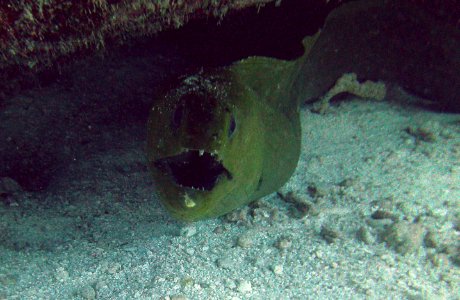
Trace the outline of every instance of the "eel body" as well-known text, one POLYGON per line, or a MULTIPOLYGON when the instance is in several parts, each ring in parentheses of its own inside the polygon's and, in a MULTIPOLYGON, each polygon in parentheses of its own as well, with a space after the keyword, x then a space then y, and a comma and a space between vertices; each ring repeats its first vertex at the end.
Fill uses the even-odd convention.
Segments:
POLYGON ((329 16, 319 38, 319 33, 304 40, 305 54, 295 61, 286 61, 263 57, 251 57, 237 62, 230 66, 186 77, 156 100, 149 117, 147 151, 150 168, 157 185, 159 197, 167 210, 177 219, 191 221, 220 216, 279 189, 291 176, 299 159, 301 138, 300 129, 299 104, 308 99, 318 98, 326 92, 343 73, 356 72, 360 78, 379 79, 408 86, 414 91, 430 96, 433 91, 445 91, 438 98, 441 105, 459 110, 458 101, 449 95, 458 95, 458 68, 450 68, 458 64, 458 38, 448 43, 434 43, 451 31, 433 26, 431 30, 417 32, 417 37, 406 42, 414 34, 412 29, 429 27, 432 23, 420 21, 419 12, 409 7, 402 14, 398 2, 374 0, 352 2, 338 9, 329 16), (427 57, 435 49, 449 49, 440 61, 431 58, 432 64, 427 64, 427 57), (446 85, 444 81, 427 82, 432 77, 438 80, 441 74, 446 81, 455 84, 446 85), (403 29, 407 36, 395 35, 403 29))
POLYGON ((178 219, 190 221, 220 216, 274 191, 283 185, 292 174, 297 164, 300 152, 300 132, 299 107, 294 97, 289 97, 290 76, 295 65, 291 62, 278 61, 270 58, 252 57, 226 68, 184 78, 179 84, 165 95, 152 109, 148 125, 148 158, 154 178, 158 184, 159 196, 167 210, 178 219))

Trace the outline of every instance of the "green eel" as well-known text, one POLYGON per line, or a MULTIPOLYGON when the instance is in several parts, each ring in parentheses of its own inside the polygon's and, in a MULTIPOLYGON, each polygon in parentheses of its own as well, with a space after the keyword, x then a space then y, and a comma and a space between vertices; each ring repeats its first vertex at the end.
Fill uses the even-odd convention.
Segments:
MULTIPOLYGON (((293 62, 263 57, 251 57, 227 66, 181 78, 177 84, 157 98, 149 116, 147 151, 150 168, 156 182, 159 197, 166 208, 177 219, 191 221, 220 216, 279 189, 292 175, 299 159, 301 138, 299 110, 300 102, 317 99, 327 91, 348 91, 362 97, 383 99, 384 93, 375 94, 362 92, 376 92, 368 87, 380 86, 385 93, 385 83, 395 83, 425 98, 436 100, 428 104, 460 112, 458 97, 460 87, 459 32, 447 24, 442 25, 415 5, 399 1, 375 0, 351 1, 332 11, 327 18, 321 32, 304 40, 305 53, 293 62), (382 84, 359 83, 358 79, 382 80, 382 84)), ((331 95, 327 93, 324 99, 329 100, 331 95)))
MULTIPOLYGON (((191 221, 220 216, 260 198, 277 190, 290 178, 296 167, 300 153, 301 134, 299 111, 299 99, 292 88, 293 80, 303 60, 287 61, 264 57, 250 57, 229 66, 183 78, 178 84, 158 99, 151 111, 148 124, 147 154, 151 171, 155 180, 160 198, 166 209, 177 219, 191 221)), ((319 34, 304 40, 305 58, 319 34)))

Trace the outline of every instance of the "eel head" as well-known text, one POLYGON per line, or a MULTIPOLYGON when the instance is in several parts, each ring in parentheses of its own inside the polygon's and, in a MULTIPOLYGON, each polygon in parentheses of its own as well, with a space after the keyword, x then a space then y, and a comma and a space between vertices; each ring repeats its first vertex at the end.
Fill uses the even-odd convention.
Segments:
POLYGON ((216 74, 200 74, 184 78, 178 84, 156 100, 149 117, 147 152, 150 168, 156 183, 160 199, 168 211, 176 218, 189 221, 219 216, 247 203, 251 195, 257 187, 261 170, 262 159, 260 154, 263 136, 257 110, 249 91, 239 88, 237 82, 224 72, 216 74))

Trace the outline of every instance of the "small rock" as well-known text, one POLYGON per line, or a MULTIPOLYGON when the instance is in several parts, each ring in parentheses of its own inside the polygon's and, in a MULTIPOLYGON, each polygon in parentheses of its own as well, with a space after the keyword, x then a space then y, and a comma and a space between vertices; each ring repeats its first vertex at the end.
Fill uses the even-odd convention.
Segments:
POLYGON ((395 218, 395 216, 390 212, 386 210, 382 209, 377 209, 371 216, 372 218, 377 220, 386 219, 390 219, 394 220, 395 218))
POLYGON ((196 234, 197 232, 197 230, 195 226, 186 226, 180 229, 180 235, 186 237, 190 237, 196 234))
POLYGON ((22 191, 22 187, 14 180, 8 177, 1 177, 0 180, 0 193, 15 193, 20 192, 22 191))
POLYGON ((323 257, 323 252, 321 250, 317 250, 316 252, 315 250, 314 256, 315 258, 322 259, 323 257))
POLYGON ((172 295, 174 296, 170 296, 169 299, 172 300, 188 300, 188 298, 186 296, 182 295, 172 295))
POLYGON ((237 245, 242 248, 248 248, 252 246, 253 244, 253 239, 250 233, 247 233, 240 235, 237 240, 237 245))
POLYGON ((292 192, 289 192, 285 194, 278 192, 279 197, 288 203, 293 204, 293 209, 290 210, 291 216, 298 219, 304 218, 305 216, 310 215, 315 216, 319 214, 319 213, 314 204, 303 197, 297 195, 292 192))
POLYGON ((240 280, 237 287, 238 292, 243 293, 248 293, 252 292, 252 286, 251 282, 250 282, 246 280, 240 280))
POLYGON ((224 281, 224 286, 229 289, 234 290, 232 289, 236 289, 237 286, 236 285, 235 281, 229 278, 225 278, 224 281))
POLYGON ((460 266, 460 245, 458 248, 457 246, 456 252, 452 254, 450 258, 451 258, 452 262, 456 264, 459 268, 460 266))
POLYGON ((429 248, 437 248, 439 244, 439 237, 433 232, 429 230, 425 236, 424 241, 425 246, 429 248))
POLYGON ((107 271, 109 274, 115 274, 119 271, 121 270, 121 264, 119 263, 115 263, 111 264, 108 268, 107 271))
POLYGON ((96 299, 96 292, 92 286, 88 285, 82 287, 80 291, 80 295, 85 299, 90 300, 96 299))
POLYGON ((62 267, 58 267, 56 270, 56 275, 55 275, 57 280, 61 282, 65 281, 69 279, 69 273, 62 267))
POLYGON ((188 255, 193 256, 195 254, 195 250, 192 248, 186 248, 185 251, 188 255))
POLYGON ((281 275, 283 272, 283 266, 281 265, 276 265, 272 267, 272 270, 275 275, 281 275))
POLYGON ((3 177, 1 178, 0 179, 0 202, 1 202, 8 206, 18 206, 18 204, 15 199, 14 200, 16 194, 22 191, 21 187, 17 182, 12 179, 8 177, 3 177))
MULTIPOLYGON (((12 275, 0 274, 0 286, 1 286, 5 288, 8 286, 12 286, 16 284, 18 280, 18 277, 14 275, 12 275)), ((1 299, 3 300, 4 299, 0 298, 1 299)))
POLYGON ((417 127, 410 126, 406 128, 406 132, 411 135, 418 141, 422 141, 431 143, 436 141, 437 137, 436 131, 435 126, 436 128, 436 124, 428 122, 427 123, 421 126, 417 127))
POLYGON ((338 232, 326 226, 322 226, 321 229, 320 236, 329 243, 332 243, 340 236, 338 232))
POLYGON ((256 208, 252 209, 251 214, 253 217, 253 221, 256 223, 260 223, 266 220, 270 220, 271 214, 271 209, 269 208, 264 207, 262 208, 256 208))
POLYGON ((218 226, 212 231, 216 234, 222 234, 225 230, 226 229, 222 226, 218 226))
POLYGON ((275 208, 271 210, 270 215, 271 221, 274 223, 285 223, 288 221, 288 217, 285 213, 281 212, 278 208, 275 208))
POLYGON ((181 282, 181 286, 184 287, 192 286, 195 283, 193 278, 188 276, 183 278, 182 278, 181 282))
POLYGON ((456 136, 454 132, 447 128, 443 128, 440 132, 439 135, 444 138, 447 139, 451 139, 455 137, 456 136))
POLYGON ((369 300, 370 299, 375 298, 375 293, 373 289, 369 288, 370 289, 365 289, 365 293, 369 300))
POLYGON ((374 244, 375 240, 374 236, 370 233, 370 232, 365 226, 361 226, 358 231, 357 234, 358 239, 359 239, 363 242, 368 245, 374 244))
POLYGON ((415 214, 416 216, 417 212, 416 207, 406 202, 402 202, 397 204, 398 209, 404 214, 406 219, 412 219, 415 214))
POLYGON ((346 188, 353 186, 356 183, 357 179, 355 178, 345 178, 344 180, 339 183, 339 186, 346 188))
POLYGON ((243 207, 243 208, 230 212, 224 216, 224 217, 227 222, 234 223, 249 223, 249 207, 247 206, 243 207))
POLYGON ((219 267, 225 269, 231 269, 231 268, 233 265, 233 261, 228 257, 225 257, 217 259, 216 264, 219 267))
POLYGON ((378 231, 383 231, 390 225, 394 223, 394 221, 390 219, 374 219, 370 218, 366 220, 366 223, 371 227, 377 230, 378 231))
POLYGON ((95 290, 99 290, 106 289, 108 288, 108 284, 105 281, 101 280, 99 281, 97 281, 95 285, 95 290))
POLYGON ((327 194, 327 189, 321 186, 319 186, 316 184, 310 184, 307 190, 309 195, 314 198, 318 198, 325 197, 327 194))
POLYGON ((290 238, 286 237, 283 237, 279 239, 276 244, 276 247, 281 250, 285 250, 291 247, 292 245, 292 240, 290 238))
POLYGON ((430 260, 435 267, 443 269, 449 269, 450 265, 448 256, 444 253, 436 253, 434 254, 429 256, 430 260))
POLYGON ((425 232, 425 230, 421 224, 417 223, 410 223, 406 221, 391 224, 383 234, 383 240, 385 240, 388 246, 394 248, 396 252, 401 254, 405 254, 416 251, 422 245, 425 232))

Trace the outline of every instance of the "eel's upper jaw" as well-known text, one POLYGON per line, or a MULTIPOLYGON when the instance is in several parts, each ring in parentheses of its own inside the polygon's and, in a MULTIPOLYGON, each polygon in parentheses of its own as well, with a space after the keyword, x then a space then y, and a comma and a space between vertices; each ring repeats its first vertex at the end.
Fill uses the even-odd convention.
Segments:
POLYGON ((175 183, 177 185, 183 188, 189 188, 194 190, 211 191, 216 185, 221 177, 225 176, 230 180, 232 179, 232 175, 225 167, 216 153, 212 153, 202 150, 193 149, 191 150, 186 150, 177 155, 167 157, 158 159, 153 162, 155 168, 170 176, 175 183))

